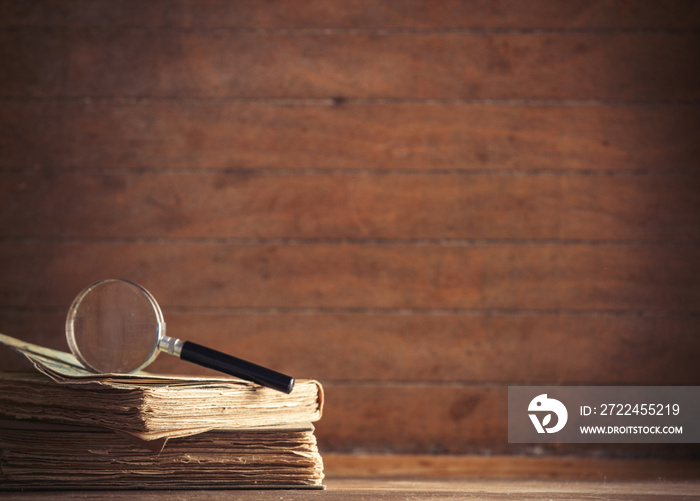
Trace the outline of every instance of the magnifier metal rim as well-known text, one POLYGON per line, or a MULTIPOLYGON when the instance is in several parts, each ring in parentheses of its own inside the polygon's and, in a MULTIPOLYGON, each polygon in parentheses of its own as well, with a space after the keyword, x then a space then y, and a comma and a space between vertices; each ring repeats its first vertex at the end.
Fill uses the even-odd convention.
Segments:
POLYGON ((130 373, 136 372, 142 369, 154 361, 158 355, 159 351, 158 347, 160 340, 165 334, 165 330, 166 326, 162 312, 157 302, 150 292, 140 285, 132 281, 121 279, 104 279, 93 283, 82 290, 76 297, 71 305, 67 316, 65 329, 67 342, 71 351, 86 368, 96 373, 103 373, 102 371, 92 366, 83 356, 75 340, 74 323, 77 311, 85 298, 97 288, 108 283, 121 283, 134 288, 144 296, 149 302, 156 317, 157 328, 158 332, 153 344, 150 354, 141 365, 131 371, 130 373))

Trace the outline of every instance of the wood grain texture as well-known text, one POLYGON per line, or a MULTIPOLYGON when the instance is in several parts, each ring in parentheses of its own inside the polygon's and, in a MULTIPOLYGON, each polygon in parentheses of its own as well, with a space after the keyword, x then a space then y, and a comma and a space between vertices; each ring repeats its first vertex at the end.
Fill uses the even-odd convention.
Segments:
MULTIPOLYGON (((672 481, 690 481, 684 485, 692 490, 697 479, 698 461, 677 460, 585 458, 572 456, 562 457, 507 455, 484 456, 348 454, 327 453, 323 456, 325 470, 329 478, 329 489, 335 478, 353 479, 360 485, 365 480, 384 478, 388 480, 412 479, 497 479, 505 490, 509 485, 504 479, 521 479, 534 483, 538 480, 557 481, 570 486, 577 480, 587 480, 591 486, 596 481, 614 482, 623 481, 630 487, 639 480, 657 479, 657 486, 663 486, 672 481)), ((650 483, 643 494, 649 494, 650 483)), ((635 495, 633 499, 644 499, 635 495)), ((668 496, 672 496, 669 488, 668 496)))
POLYGON ((323 419, 316 425, 316 433, 321 447, 341 451, 351 452, 355 439, 360 438, 366 449, 376 453, 389 452, 408 453, 421 450, 431 453, 452 453, 496 446, 503 452, 507 447, 507 388, 495 386, 437 386, 389 384, 375 385, 325 385, 326 395, 326 405, 323 419), (411 441, 404 441, 400 437, 412 437, 411 441))
MULTIPOLYGON (((522 501, 588 499, 605 499, 611 501, 625 501, 632 499, 647 501, 688 501, 696 499, 698 484, 695 480, 650 480, 646 479, 633 481, 599 477, 586 481, 567 481, 547 479, 532 480, 482 480, 477 478, 455 479, 424 478, 396 479, 339 478, 335 477, 323 482, 328 488, 324 491, 290 490, 246 491, 235 491, 236 499, 266 501, 322 499, 341 501, 372 499, 380 499, 389 501, 410 499, 415 501, 458 500, 469 498, 492 501, 510 500, 515 496, 522 501)), ((3 498, 9 501, 32 499, 70 500, 79 497, 88 501, 105 500, 129 500, 158 501, 171 499, 220 501, 231 499, 232 491, 203 490, 107 491, 11 492, 3 492, 3 498)), ((623 463, 618 469, 633 468, 632 464, 623 463)), ((671 467, 674 463, 668 463, 658 471, 671 467)))
POLYGON ((609 106, 584 104, 430 103, 355 103, 333 104, 332 99, 318 102, 247 102, 179 100, 171 101, 110 99, 106 100, 0 102, 0 167, 10 170, 77 169, 90 171, 155 170, 272 170, 434 171, 599 172, 698 173, 700 116, 698 104, 609 106))
POLYGON ((4 0, 0 2, 0 26, 25 27, 59 26, 64 27, 107 27, 114 26, 139 27, 297 29, 305 28, 368 29, 431 29, 486 28, 535 29, 539 28, 578 29, 687 29, 700 27, 700 9, 696 0, 676 0, 661 7, 653 0, 639 0, 632 2, 621 0, 570 0, 566 2, 533 1, 526 4, 517 0, 486 2, 475 0, 443 0, 437 4, 428 0, 406 2, 401 0, 350 0, 340 3, 330 0, 267 0, 264 7, 254 0, 230 2, 225 0, 179 0, 175 1, 153 0, 146 5, 137 0, 122 0, 116 5, 108 0, 35 0, 27 3, 4 0))
POLYGON ((508 244, 463 245, 366 245, 358 243, 278 245, 268 244, 241 245, 215 242, 122 243, 118 242, 66 243, 24 241, 0 243, 0 261, 13 264, 0 269, 0 301, 9 306, 66 306, 84 286, 104 277, 127 277, 144 284, 165 307, 329 308, 530 310, 543 311, 620 311, 695 312, 700 296, 700 270, 695 246, 508 244))
POLYGON ((11 78, 0 79, 0 98, 93 97, 228 98, 363 99, 538 99, 687 101, 700 99, 699 35, 695 33, 492 33, 360 33, 312 34, 108 29, 100 30, 47 30, 41 38, 29 30, 0 31, 0 65, 11 78))
POLYGON ((532 176, 454 173, 397 175, 381 174, 325 174, 187 173, 99 174, 45 171, 0 175, 0 230, 5 237, 124 238, 294 239, 377 240, 545 240, 619 242, 700 242, 700 225, 696 224, 700 209, 700 177, 692 175, 622 175, 618 176, 537 174, 532 176))

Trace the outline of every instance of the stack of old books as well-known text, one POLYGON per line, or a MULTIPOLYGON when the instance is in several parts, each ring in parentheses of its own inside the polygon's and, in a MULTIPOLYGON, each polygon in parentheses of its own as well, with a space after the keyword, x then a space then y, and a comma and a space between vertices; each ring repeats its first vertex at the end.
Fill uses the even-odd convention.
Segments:
POLYGON ((122 376, 92 374, 84 370, 71 354, 40 347, 0 334, 0 341, 26 356, 38 370, 31 373, 0 373, 0 489, 57 488, 69 489, 190 488, 323 488, 323 464, 317 446, 312 423, 321 418, 324 391, 318 381, 298 380, 290 395, 231 378, 194 378, 157 376, 144 373, 122 376))

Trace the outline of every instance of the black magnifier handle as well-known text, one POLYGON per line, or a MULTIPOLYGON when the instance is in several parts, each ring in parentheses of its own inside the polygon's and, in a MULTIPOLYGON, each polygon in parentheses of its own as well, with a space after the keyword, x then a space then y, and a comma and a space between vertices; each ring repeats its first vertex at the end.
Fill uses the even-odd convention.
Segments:
POLYGON ((295 380, 291 377, 261 366, 189 341, 185 341, 180 352, 181 359, 246 380, 289 394, 293 389, 295 380))

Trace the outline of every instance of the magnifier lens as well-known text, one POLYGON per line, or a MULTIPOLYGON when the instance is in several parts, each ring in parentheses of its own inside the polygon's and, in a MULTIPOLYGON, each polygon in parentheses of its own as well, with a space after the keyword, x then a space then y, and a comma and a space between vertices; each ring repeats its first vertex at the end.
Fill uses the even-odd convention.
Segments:
POLYGON ((66 322, 66 337, 71 350, 86 367, 101 373, 129 373, 141 369, 153 361, 158 353, 158 342, 165 329, 162 313, 156 302, 146 290, 131 282, 110 279, 98 282, 88 287, 80 293, 71 306, 66 322))
POLYGON ((150 364, 161 350, 185 360, 289 394, 294 388, 294 378, 272 370, 189 341, 183 341, 165 336, 165 324, 162 313, 156 301, 147 290, 135 283, 116 279, 108 279, 93 284, 82 291, 71 305, 66 321, 66 336, 71 351, 85 367, 99 373, 110 373, 123 374, 137 371, 150 364))

